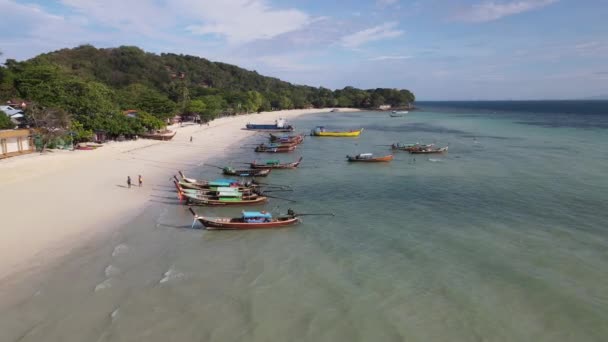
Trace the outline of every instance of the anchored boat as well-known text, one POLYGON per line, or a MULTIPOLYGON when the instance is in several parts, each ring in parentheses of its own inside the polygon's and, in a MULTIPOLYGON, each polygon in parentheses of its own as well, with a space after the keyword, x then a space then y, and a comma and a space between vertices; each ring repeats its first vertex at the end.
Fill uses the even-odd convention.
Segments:
POLYGON ((357 137, 362 133, 363 129, 364 128, 358 129, 360 130, 338 131, 329 131, 324 128, 325 127, 319 126, 317 127, 311 131, 311 135, 315 136, 324 137, 357 137))
POLYGON ((269 160, 264 163, 260 164, 258 164, 255 160, 254 162, 249 164, 251 168, 256 169, 263 169, 267 168, 274 169, 293 169, 297 168, 300 164, 303 158, 304 157, 300 157, 297 161, 289 163, 282 163, 281 164, 279 160, 269 160))
POLYGON ((249 130, 269 132, 291 132, 295 129, 292 125, 288 125, 285 119, 279 118, 281 119, 275 120, 275 124, 252 124, 248 123, 246 126, 246 129, 249 130))
POLYGON ((389 155, 378 157, 374 157, 373 153, 363 153, 353 156, 351 156, 347 155, 346 157, 349 162, 389 162, 393 160, 393 155, 389 155))
POLYGON ((263 211, 259 212, 255 211, 243 211, 241 216, 235 218, 219 217, 215 218, 202 216, 198 216, 190 207, 190 211, 194 216, 195 220, 201 223, 207 230, 229 230, 252 229, 264 229, 284 227, 294 225, 300 222, 299 218, 292 210, 288 210, 288 215, 273 218, 271 214, 263 211))

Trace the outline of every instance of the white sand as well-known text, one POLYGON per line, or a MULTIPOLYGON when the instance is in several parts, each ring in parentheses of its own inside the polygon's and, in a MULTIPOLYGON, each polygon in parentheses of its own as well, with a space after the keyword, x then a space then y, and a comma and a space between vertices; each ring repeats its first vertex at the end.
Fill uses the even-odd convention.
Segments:
POLYGON ((60 151, 41 155, 37 153, 0 161, 0 225, 2 244, 0 251, 0 280, 17 272, 32 271, 68 253, 96 235, 118 227, 143 211, 152 194, 154 185, 170 185, 168 180, 177 170, 196 167, 209 158, 224 153, 227 147, 236 140, 255 134, 241 129, 249 122, 270 123, 280 117, 289 119, 303 114, 325 112, 330 110, 311 109, 253 114, 215 120, 208 126, 193 125, 177 128, 178 132, 172 141, 164 142, 141 139, 137 141, 110 143, 94 151, 60 151), (144 176, 144 187, 139 189, 136 184, 139 173, 144 176), (130 190, 126 188, 126 176, 131 175, 134 185, 130 190), (193 143, 188 141, 193 136, 193 143))

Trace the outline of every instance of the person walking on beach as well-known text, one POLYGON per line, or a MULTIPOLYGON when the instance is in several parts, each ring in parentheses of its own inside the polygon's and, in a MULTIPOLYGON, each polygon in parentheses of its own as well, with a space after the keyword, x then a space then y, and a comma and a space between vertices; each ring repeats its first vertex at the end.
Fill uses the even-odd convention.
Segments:
POLYGON ((143 178, 140 174, 138 177, 139 188, 140 187, 142 187, 143 183, 143 178))
POLYGON ((127 178, 127 182, 128 188, 131 188, 131 179, 129 175, 127 178))
POLYGON ((194 137, 190 136, 190 142, 193 142, 193 138, 194 137))

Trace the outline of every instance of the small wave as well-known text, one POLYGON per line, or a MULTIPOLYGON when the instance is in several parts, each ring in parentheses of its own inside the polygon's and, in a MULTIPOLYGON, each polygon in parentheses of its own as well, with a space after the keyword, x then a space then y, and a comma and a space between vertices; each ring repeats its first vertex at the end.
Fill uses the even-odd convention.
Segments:
POLYGON ((441 159, 429 158, 428 161, 433 162, 443 162, 443 160, 441 159))
POLYGON ((118 275, 121 271, 119 268, 112 265, 108 265, 105 269, 105 274, 107 278, 118 275))
POLYGON ((112 287, 111 280, 112 279, 107 279, 100 283, 96 286, 94 291, 96 292, 111 288, 112 287))
POLYGON ((112 253, 112 257, 115 257, 119 255, 124 254, 129 250, 128 246, 125 244, 118 244, 114 249, 112 253))
POLYGON ((115 322, 119 317, 119 308, 118 308, 114 310, 110 315, 112 322, 115 322))
POLYGON ((159 285, 167 282, 170 281, 183 278, 185 276, 184 274, 180 272, 175 270, 173 266, 168 270, 168 271, 164 273, 164 277, 159 281, 159 285))

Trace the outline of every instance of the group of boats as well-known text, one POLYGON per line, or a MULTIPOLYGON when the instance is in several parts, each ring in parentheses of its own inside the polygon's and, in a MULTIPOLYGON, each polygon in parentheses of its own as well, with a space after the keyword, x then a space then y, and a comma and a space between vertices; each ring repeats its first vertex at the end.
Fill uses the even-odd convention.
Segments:
MULTIPOLYGON (((219 167, 224 175, 252 179, 247 181, 230 179, 200 180, 186 177, 182 171, 179 172, 180 178, 174 176, 174 182, 179 200, 189 206, 234 206, 257 205, 265 203, 271 198, 278 198, 267 194, 273 191, 291 191, 289 187, 259 182, 256 178, 269 176, 274 170, 286 170, 298 168, 302 161, 302 157, 294 161, 284 163, 279 160, 269 160, 260 162, 256 160, 247 164, 249 168, 234 168, 230 166, 219 167)), ((300 216, 318 214, 298 214, 289 209, 285 215, 274 217, 270 213, 263 211, 242 211, 241 216, 232 218, 224 217, 215 218, 200 216, 190 209, 196 221, 200 223, 207 229, 248 229, 284 227, 300 223, 300 216)), ((255 146, 254 152, 285 153, 294 151, 304 140, 304 134, 292 135, 275 135, 276 132, 293 132, 294 127, 287 124, 284 119, 278 119, 274 125, 260 124, 247 124, 246 129, 269 133, 268 141, 255 146)), ((412 153, 440 153, 447 152, 448 146, 439 148, 432 144, 425 145, 417 143, 408 145, 396 143, 391 145, 391 149, 405 151, 412 153)), ((354 130, 327 130, 321 125, 311 131, 311 136, 322 137, 357 137, 363 132, 363 128, 354 130)), ((348 162, 360 162, 364 163, 389 162, 393 160, 393 155, 376 156, 371 153, 362 153, 352 156, 346 156, 348 162)))

